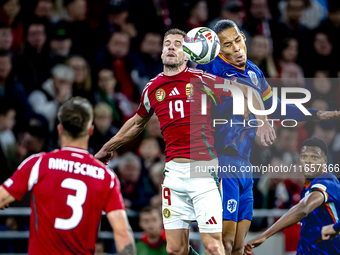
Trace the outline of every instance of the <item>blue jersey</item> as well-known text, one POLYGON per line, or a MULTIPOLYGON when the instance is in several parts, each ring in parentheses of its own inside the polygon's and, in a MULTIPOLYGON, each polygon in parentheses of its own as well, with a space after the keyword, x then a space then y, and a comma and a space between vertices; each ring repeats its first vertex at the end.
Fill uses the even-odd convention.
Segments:
POLYGON ((331 240, 321 241, 321 229, 323 226, 333 224, 339 221, 338 216, 340 212, 340 196, 339 192, 340 188, 340 184, 336 176, 331 173, 325 173, 312 181, 309 186, 304 188, 302 191, 301 199, 305 197, 312 192, 321 192, 324 196, 324 203, 313 211, 306 217, 302 221, 300 236, 297 253, 299 255, 317 255, 321 254, 328 255, 340 254, 340 238, 339 236, 331 240))
MULTIPOLYGON (((221 96, 222 105, 217 104, 216 109, 212 111, 215 115, 211 117, 218 119, 224 119, 228 121, 228 123, 224 125, 216 125, 215 128, 216 133, 215 148, 218 153, 227 146, 231 146, 237 151, 239 155, 247 160, 249 160, 252 144, 256 134, 256 127, 250 127, 247 123, 244 123, 245 119, 243 115, 233 115, 232 109, 233 103, 232 97, 221 96)), ((205 65, 198 65, 197 68, 224 78, 235 80, 240 83, 248 85, 259 92, 263 99, 265 101, 272 97, 272 93, 271 88, 266 81, 262 72, 255 64, 248 60, 244 69, 232 65, 219 54, 213 61, 205 65)), ((252 113, 248 120, 256 119, 252 113)), ((252 126, 256 126, 256 122, 252 122, 252 126)))
MULTIPOLYGON (((238 115, 233 115, 232 109, 233 103, 233 99, 230 97, 221 96, 222 105, 218 104, 215 110, 213 111, 216 115, 211 118, 228 120, 228 123, 224 125, 216 125, 215 128, 216 134, 215 145, 215 149, 218 153, 227 146, 230 146, 237 150, 238 154, 247 160, 249 160, 253 139, 254 141, 256 133, 256 128, 249 125, 247 120, 244 125, 245 117, 238 115), (233 123, 231 127, 231 122, 233 123)), ((207 72, 227 79, 231 79, 238 82, 249 86, 256 90, 262 97, 264 103, 265 109, 270 109, 273 101, 271 88, 267 82, 262 72, 255 64, 248 60, 246 61, 246 65, 243 69, 230 64, 220 53, 214 60, 207 64, 203 65, 197 65, 197 69, 203 70, 207 72)), ((275 119, 294 119, 297 121, 312 119, 316 118, 317 110, 309 109, 308 110, 313 116, 306 116, 301 112, 299 108, 294 105, 287 105, 287 115, 281 117, 281 102, 278 98, 278 104, 276 110, 270 115, 275 119)), ((252 113, 248 120, 256 119, 252 113)), ((254 120, 251 125, 256 127, 256 123, 254 120)))

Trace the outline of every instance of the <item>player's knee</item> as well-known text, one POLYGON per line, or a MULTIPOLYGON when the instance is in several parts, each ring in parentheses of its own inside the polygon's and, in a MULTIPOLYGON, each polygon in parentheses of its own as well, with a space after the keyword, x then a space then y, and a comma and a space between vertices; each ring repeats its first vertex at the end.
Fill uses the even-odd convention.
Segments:
POLYGON ((224 237, 223 239, 223 243, 226 253, 226 255, 231 255, 233 250, 234 242, 235 241, 227 237, 224 237))
POLYGON ((177 246, 175 246, 167 245, 166 250, 168 254, 169 255, 187 255, 188 253, 188 249, 185 249, 185 247, 177 246))
POLYGON ((204 244, 205 250, 207 254, 221 254, 220 251, 223 250, 218 241, 217 240, 213 240, 213 241, 208 242, 204 244))
POLYGON ((234 247, 232 251, 232 255, 243 255, 244 251, 244 246, 239 246, 241 247, 234 247))

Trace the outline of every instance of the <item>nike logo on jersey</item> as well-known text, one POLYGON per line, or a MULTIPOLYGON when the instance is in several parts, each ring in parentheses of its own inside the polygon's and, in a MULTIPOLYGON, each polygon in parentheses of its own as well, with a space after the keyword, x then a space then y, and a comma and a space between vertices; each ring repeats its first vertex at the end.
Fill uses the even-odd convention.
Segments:
POLYGON ((180 94, 176 87, 171 91, 171 94, 170 92, 169 96, 180 95, 180 94))
POLYGON ((233 74, 227 74, 226 72, 226 75, 230 77, 231 76, 237 75, 235 73, 233 74))
POLYGON ((208 219, 210 220, 205 223, 207 224, 217 224, 217 223, 214 217, 211 217, 211 219, 208 219))

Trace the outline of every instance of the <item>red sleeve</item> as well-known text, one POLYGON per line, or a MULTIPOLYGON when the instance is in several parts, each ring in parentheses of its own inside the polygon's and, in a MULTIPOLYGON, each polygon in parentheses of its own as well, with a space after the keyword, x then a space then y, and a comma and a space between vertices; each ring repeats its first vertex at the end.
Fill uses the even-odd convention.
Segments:
POLYGON ((151 106, 150 100, 149 97, 149 87, 147 84, 142 94, 141 101, 138 109, 137 110, 137 114, 143 118, 148 118, 152 116, 154 112, 154 110, 151 106))
POLYGON ((122 195, 121 192, 120 183, 116 175, 115 174, 111 175, 114 176, 111 178, 114 178, 113 183, 113 187, 112 187, 106 204, 104 209, 106 213, 110 213, 109 212, 114 210, 125 209, 125 208, 122 195))
POLYGON ((41 154, 35 154, 23 161, 13 175, 13 176, 6 180, 1 186, 6 190, 17 200, 21 200, 26 193, 28 191, 32 189, 33 185, 37 182, 39 173, 39 167, 41 160, 41 154))

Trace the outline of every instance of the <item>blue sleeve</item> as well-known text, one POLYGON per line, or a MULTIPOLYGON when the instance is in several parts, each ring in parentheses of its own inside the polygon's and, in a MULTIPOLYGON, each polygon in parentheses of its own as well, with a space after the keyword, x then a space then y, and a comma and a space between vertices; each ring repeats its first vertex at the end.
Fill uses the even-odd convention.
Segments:
MULTIPOLYGON (((302 113, 300 109, 297 106, 293 105, 286 105, 287 109, 286 110, 286 115, 281 115, 281 102, 279 98, 277 98, 277 107, 275 111, 270 115, 273 119, 278 119, 282 120, 283 119, 293 119, 297 121, 305 121, 310 120, 317 119, 317 115, 318 110, 312 109, 307 109, 312 115, 307 116, 302 113)), ((265 109, 270 109, 272 105, 273 101, 273 97, 269 97, 264 103, 265 109)))
POLYGON ((333 229, 337 232, 339 232, 340 230, 340 221, 339 221, 333 225, 333 229))
POLYGON ((205 65, 198 64, 196 67, 196 69, 201 69, 199 70, 207 71, 207 68, 206 70, 205 65))

